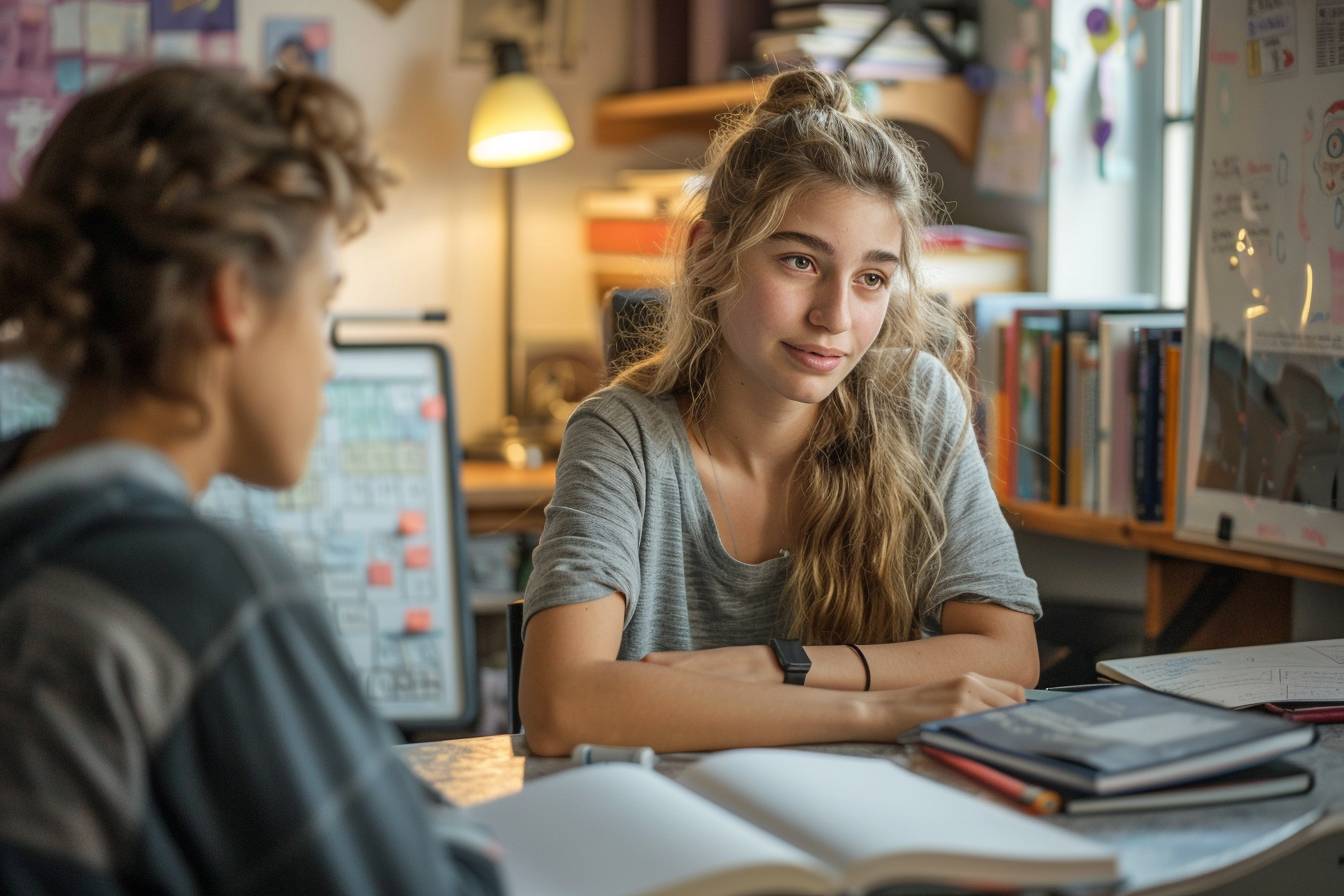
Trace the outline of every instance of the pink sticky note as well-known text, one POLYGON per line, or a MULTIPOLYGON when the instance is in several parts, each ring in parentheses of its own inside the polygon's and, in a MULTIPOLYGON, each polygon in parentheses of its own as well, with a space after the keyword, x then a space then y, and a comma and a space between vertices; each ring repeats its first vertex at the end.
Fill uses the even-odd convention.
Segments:
POLYGON ((430 548, 426 545, 412 545, 405 549, 404 559, 405 565, 408 569, 422 569, 431 565, 431 555, 430 548))
POLYGON ((423 608, 407 609, 404 615, 404 631, 408 634, 420 634, 430 631, 432 626, 431 610, 423 608))
POLYGON ((399 514, 398 521, 398 534, 404 536, 416 535, 424 532, 426 527, 425 513, 418 511, 404 511, 399 514))
POLYGON ((423 419, 436 422, 444 420, 446 413, 446 404, 444 396, 440 395, 435 395, 422 401, 420 405, 420 412, 423 419))
POLYGON ((368 585, 384 587, 392 586, 394 582, 393 566, 389 563, 383 562, 373 562, 368 565, 367 572, 368 585))

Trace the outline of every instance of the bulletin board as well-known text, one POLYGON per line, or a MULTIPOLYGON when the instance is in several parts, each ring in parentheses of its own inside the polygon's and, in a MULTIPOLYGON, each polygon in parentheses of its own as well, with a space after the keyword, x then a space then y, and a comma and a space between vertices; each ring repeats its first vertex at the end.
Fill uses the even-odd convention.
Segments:
POLYGON ((1205 0, 1203 22, 1190 295, 1183 374, 1183 416, 1177 532, 1180 537, 1342 567, 1344 562, 1344 0, 1205 0))
POLYGON ((236 0, 0 0, 0 163, 0 198, 15 194, 32 159, 58 120, 84 90, 95 88, 155 61, 179 60, 232 66, 238 63, 236 0))

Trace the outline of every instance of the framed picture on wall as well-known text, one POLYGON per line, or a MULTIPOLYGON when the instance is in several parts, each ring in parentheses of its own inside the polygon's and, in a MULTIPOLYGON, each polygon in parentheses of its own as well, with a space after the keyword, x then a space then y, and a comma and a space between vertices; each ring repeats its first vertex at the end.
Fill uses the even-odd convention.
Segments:
POLYGON ((272 18, 265 21, 263 27, 263 58, 268 68, 277 68, 290 73, 304 73, 331 74, 331 64, 330 60, 332 28, 330 20, 322 18, 272 18))

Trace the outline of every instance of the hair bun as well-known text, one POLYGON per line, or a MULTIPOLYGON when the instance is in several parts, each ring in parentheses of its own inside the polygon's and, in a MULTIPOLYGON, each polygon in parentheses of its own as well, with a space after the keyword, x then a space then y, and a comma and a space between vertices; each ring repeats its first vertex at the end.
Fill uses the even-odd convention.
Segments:
POLYGON ((830 110, 842 113, 850 113, 855 109, 855 103, 851 84, 842 75, 832 75, 812 69, 797 69, 780 74, 771 82, 767 95, 757 108, 757 115, 781 115, 796 111, 830 110))
POLYGON ((92 248, 80 236, 72 221, 55 205, 22 197, 0 204, 0 324, 19 323, 22 350, 30 351, 53 373, 78 364, 84 352, 92 306, 80 285, 92 258, 92 248))

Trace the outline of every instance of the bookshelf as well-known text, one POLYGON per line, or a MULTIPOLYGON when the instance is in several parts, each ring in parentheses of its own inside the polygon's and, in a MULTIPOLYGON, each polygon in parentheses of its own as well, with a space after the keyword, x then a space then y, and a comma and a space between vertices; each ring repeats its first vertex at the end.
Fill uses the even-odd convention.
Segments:
POLYGON ((1236 567, 1241 569, 1315 581, 1344 587, 1344 570, 1176 539, 1170 524, 1107 516, 1073 508, 1017 499, 1002 499, 1000 503, 1009 522, 1019 530, 1099 544, 1157 553, 1166 556, 1236 567))
POLYGON ((1292 639, 1292 581, 1296 578, 1344 587, 1344 569, 1255 554, 1176 538, 1169 523, 1143 522, 1035 501, 1000 498, 1006 520, 1018 531, 1140 551, 1147 555, 1145 607, 1145 633, 1150 651, 1156 653, 1282 642, 1292 639))
MULTIPOLYGON (((713 128, 719 115, 747 105, 764 95, 768 78, 660 89, 608 96, 598 101, 595 114, 595 132, 598 143, 607 145, 631 143, 677 132, 705 133, 713 128)), ((913 80, 878 87, 876 112, 886 119, 923 126, 939 134, 967 165, 973 161, 980 122, 981 98, 972 92, 961 77, 950 76, 925 80, 913 80)))

